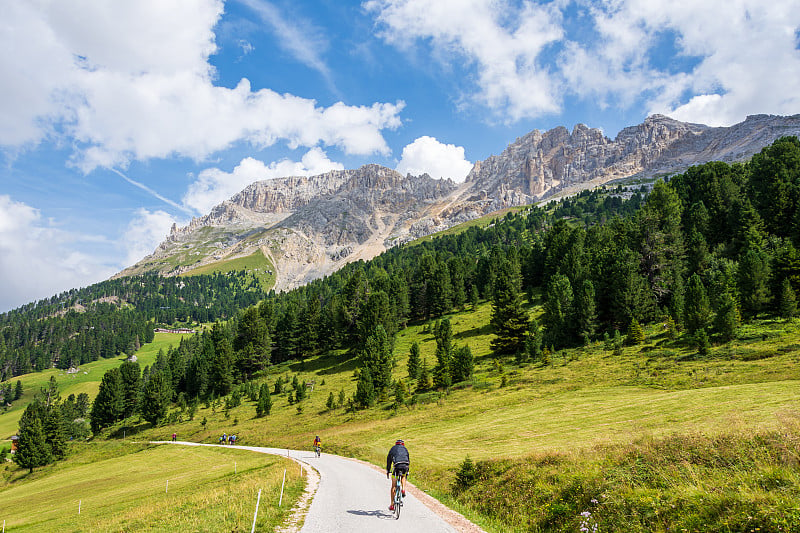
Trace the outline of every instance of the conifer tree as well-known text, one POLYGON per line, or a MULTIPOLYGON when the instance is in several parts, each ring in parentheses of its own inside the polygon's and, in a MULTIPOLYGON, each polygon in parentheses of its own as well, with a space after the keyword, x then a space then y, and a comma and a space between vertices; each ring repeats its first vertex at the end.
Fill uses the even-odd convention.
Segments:
POLYGON ((782 284, 781 288, 780 309, 780 313, 783 318, 793 318, 797 313, 797 299, 794 291, 788 278, 785 278, 782 284))
POLYGON ((368 368, 363 368, 359 374, 354 400, 357 406, 363 409, 370 407, 375 403, 375 392, 372 377, 368 368))
POLYGON ((452 374, 454 383, 464 381, 472 377, 474 366, 474 358, 468 345, 465 345, 454 350, 452 361, 452 374))
POLYGON ((753 317, 763 310, 769 298, 768 283, 770 271, 768 262, 764 253, 754 248, 749 248, 744 253, 739 264, 739 289, 742 307, 747 316, 753 317))
POLYGON ((367 339, 361 354, 361 365, 363 369, 368 369, 374 393, 379 396, 387 392, 391 382, 391 374, 393 362, 391 343, 386 331, 382 325, 378 324, 371 335, 367 339))
POLYGON ((14 401, 18 400, 22 397, 23 391, 23 386, 20 380, 17 380, 15 388, 14 397, 13 396, 14 401))
POLYGON ((643 343, 645 339, 645 335, 643 330, 639 322, 634 318, 631 323, 628 329, 627 342, 630 345, 637 345, 643 343))
POLYGON ((419 374, 420 368, 420 350, 419 345, 416 341, 411 345, 408 361, 408 374, 410 379, 416 380, 419 374))
POLYGON ((733 296, 729 292, 725 292, 719 297, 719 301, 714 323, 714 329, 723 342, 730 341, 736 336, 741 320, 737 303, 733 296))
POLYGON ((124 361, 120 367, 120 376, 123 399, 122 401, 123 405, 121 417, 126 418, 132 416, 138 409, 138 405, 141 388, 141 377, 138 362, 124 361))
POLYGON ((429 390, 433 386, 429 368, 427 363, 427 359, 423 358, 418 379, 417 380, 417 392, 423 392, 429 390))
POLYGON ((19 421, 18 442, 17 451, 14 456, 14 461, 23 468, 28 468, 31 473, 35 467, 43 466, 49 464, 52 459, 51 450, 46 441, 42 417, 45 409, 40 400, 35 398, 26 408, 19 421))
POLYGON ((684 308, 684 323, 686 330, 689 335, 693 335, 702 328, 704 331, 711 321, 711 308, 705 287, 701 279, 697 274, 693 274, 690 278, 686 292, 686 302, 684 308))
POLYGON ((261 385, 256 411, 257 417, 262 417, 270 414, 272 405, 271 397, 268 384, 266 382, 261 385))
POLYGON ((335 398, 333 392, 334 391, 330 391, 329 396, 326 402, 326 406, 328 410, 332 410, 335 408, 336 404, 335 398))
POLYGON ((112 368, 103 375, 98 393, 93 403, 91 411, 91 425, 93 433, 98 433, 101 429, 110 425, 121 418, 123 410, 123 394, 121 382, 121 377, 119 368, 112 368))
POLYGON ((141 417, 155 426, 166 417, 168 410, 168 404, 169 386, 166 382, 163 372, 157 371, 151 375, 150 378, 144 386, 141 402, 141 417))
POLYGON ((494 285, 491 324, 496 336, 491 342, 491 348, 497 355, 508 355, 515 354, 525 348, 525 338, 529 327, 527 314, 523 307, 520 292, 520 282, 518 270, 510 262, 506 261, 498 273, 494 285))
POLYGON ((48 409, 44 420, 43 427, 46 442, 49 446, 53 459, 60 459, 65 457, 67 448, 62 411, 59 405, 54 404, 48 409))

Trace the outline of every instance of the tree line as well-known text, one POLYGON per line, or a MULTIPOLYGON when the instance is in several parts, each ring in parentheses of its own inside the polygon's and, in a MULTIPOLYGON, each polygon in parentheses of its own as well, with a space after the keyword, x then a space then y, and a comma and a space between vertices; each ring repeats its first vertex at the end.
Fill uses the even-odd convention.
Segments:
POLYGON ((54 366, 65 369, 92 361, 132 353, 153 339, 153 330, 156 324, 170 325, 175 323, 206 322, 228 318, 244 307, 250 306, 265 298, 267 294, 253 275, 241 271, 224 274, 166 278, 153 273, 109 280, 81 289, 74 289, 0 315, 0 380, 54 366))

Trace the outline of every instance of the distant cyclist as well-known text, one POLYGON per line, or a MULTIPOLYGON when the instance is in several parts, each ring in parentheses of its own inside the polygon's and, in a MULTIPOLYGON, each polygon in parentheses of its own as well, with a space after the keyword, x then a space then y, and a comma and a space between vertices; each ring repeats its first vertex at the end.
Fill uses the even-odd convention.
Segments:
MULTIPOLYGON (((392 472, 392 465, 394 465, 393 476, 401 476, 401 486, 402 496, 405 497, 405 481, 409 470, 410 462, 409 453, 402 439, 398 439, 395 444, 390 450, 387 456, 387 480, 392 472)), ((390 493, 390 503, 389 510, 394 510, 395 482, 393 478, 390 493)))
POLYGON ((319 436, 317 435, 314 440, 313 445, 314 450, 317 454, 318 456, 321 452, 321 440, 319 436))

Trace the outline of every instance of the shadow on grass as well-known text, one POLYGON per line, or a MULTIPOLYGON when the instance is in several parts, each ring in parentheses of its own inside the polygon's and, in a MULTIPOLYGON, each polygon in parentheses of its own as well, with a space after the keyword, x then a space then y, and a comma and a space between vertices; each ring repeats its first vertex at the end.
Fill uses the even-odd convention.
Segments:
POLYGON ((111 432, 109 436, 112 438, 127 438, 137 434, 142 431, 154 427, 151 423, 144 421, 135 424, 122 426, 118 428, 111 432))

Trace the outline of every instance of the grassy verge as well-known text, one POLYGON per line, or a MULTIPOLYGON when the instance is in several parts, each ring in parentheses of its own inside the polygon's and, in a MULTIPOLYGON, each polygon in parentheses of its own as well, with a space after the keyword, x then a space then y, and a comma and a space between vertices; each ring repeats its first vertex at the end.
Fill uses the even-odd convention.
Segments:
POLYGON ((598 448, 587 452, 535 454, 523 460, 481 460, 471 468, 464 462, 460 471, 457 500, 504 525, 504 531, 614 531, 637 532, 695 531, 740 532, 783 532, 800 530, 800 472, 797 467, 800 451, 800 432, 796 421, 782 430, 757 434, 730 433, 711 436, 695 434, 656 439, 642 439, 632 444, 598 448))
POLYGON ((6 466, 4 472, 5 485, 0 491, 0 517, 12 531, 250 531, 258 492, 262 490, 256 531, 271 531, 281 522, 302 491, 304 483, 294 463, 283 458, 228 448, 201 448, 172 445, 153 446, 120 443, 78 444, 69 460, 35 471, 32 475, 11 465, 6 466), (288 476, 282 507, 277 507, 284 469, 288 476))

